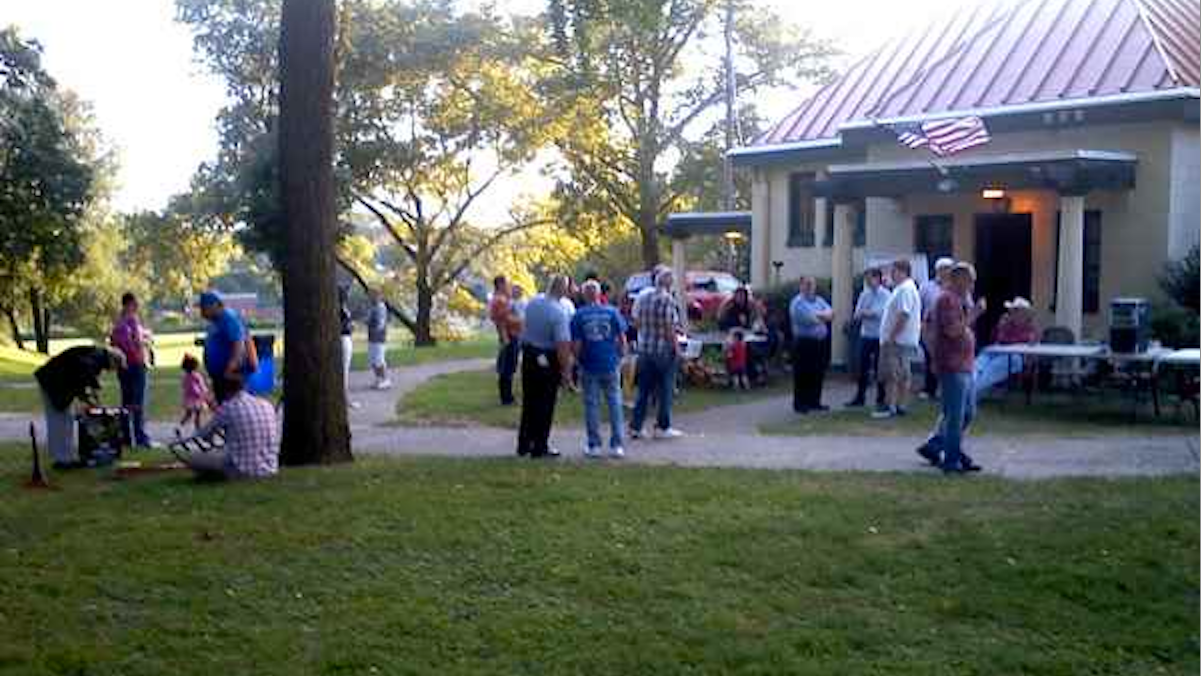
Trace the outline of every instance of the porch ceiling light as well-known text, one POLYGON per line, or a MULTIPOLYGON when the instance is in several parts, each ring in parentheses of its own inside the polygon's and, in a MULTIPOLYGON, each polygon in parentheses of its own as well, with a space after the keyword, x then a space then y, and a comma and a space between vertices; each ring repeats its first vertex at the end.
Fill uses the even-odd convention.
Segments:
POLYGON ((985 199, 1003 199, 1006 194, 1004 189, 998 188, 986 188, 982 190, 981 196, 985 199))
POLYGON ((742 240, 744 236, 741 232, 735 231, 728 231, 724 233, 724 238, 731 242, 737 242, 742 240))

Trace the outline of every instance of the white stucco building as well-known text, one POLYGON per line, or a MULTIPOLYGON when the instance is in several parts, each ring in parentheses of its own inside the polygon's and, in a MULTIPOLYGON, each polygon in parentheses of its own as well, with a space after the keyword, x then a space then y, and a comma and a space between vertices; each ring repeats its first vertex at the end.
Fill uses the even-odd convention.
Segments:
MULTIPOLYGON (((1031 299, 1045 325, 1068 326, 1076 336, 1100 338, 1109 299, 1119 296, 1161 297, 1155 281, 1164 263, 1199 242, 1201 157, 1198 131, 1201 5, 1197 0, 1012 0, 969 7, 937 24, 884 45, 848 69, 749 146, 731 151, 735 165, 752 172, 751 277, 756 287, 805 275, 831 278, 835 313, 844 320, 851 314, 853 276, 862 270, 864 253, 926 253, 931 261, 942 254, 973 262, 981 273, 976 293, 989 298, 994 321, 1003 301, 1018 295, 1031 299), (944 158, 899 144, 893 125, 969 116, 982 118, 992 141, 944 158)), ((836 331, 835 355, 841 355, 841 332, 836 331)))

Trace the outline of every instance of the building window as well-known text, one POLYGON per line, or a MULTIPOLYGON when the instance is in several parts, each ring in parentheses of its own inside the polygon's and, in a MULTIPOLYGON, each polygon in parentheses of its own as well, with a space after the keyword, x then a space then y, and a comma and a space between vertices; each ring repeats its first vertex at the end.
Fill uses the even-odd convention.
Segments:
POLYGON ((920 215, 915 218, 914 241, 915 251, 926 255, 929 268, 928 273, 932 278, 934 264, 940 257, 953 257, 953 229, 954 223, 953 216, 949 214, 940 214, 936 215, 920 215))
MULTIPOLYGON (((860 199, 852 203, 856 216, 854 226, 852 248, 860 248, 866 246, 866 205, 864 200, 860 199)), ((827 216, 824 232, 823 247, 832 249, 834 237, 835 209, 832 201, 830 207, 826 210, 827 216)))
POLYGON ((813 186, 815 177, 813 173, 794 173, 789 176, 789 212, 787 246, 791 248, 810 247, 815 246, 815 234, 814 219, 815 203, 813 191, 813 186))
MULTIPOLYGON (((1101 210, 1085 210, 1084 217, 1083 285, 1082 308, 1083 313, 1096 313, 1100 311, 1101 243, 1101 210)), ((1057 211, 1056 216, 1054 265, 1056 282, 1052 292, 1051 311, 1055 310, 1058 286, 1059 265, 1060 225, 1061 214, 1057 211)))

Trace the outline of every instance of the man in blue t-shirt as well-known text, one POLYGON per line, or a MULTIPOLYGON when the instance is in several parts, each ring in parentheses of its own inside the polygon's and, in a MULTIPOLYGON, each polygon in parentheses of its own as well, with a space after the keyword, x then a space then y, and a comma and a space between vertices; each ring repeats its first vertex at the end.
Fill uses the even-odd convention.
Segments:
POLYGON ((624 425, 619 372, 619 365, 625 350, 625 323, 618 311, 613 307, 599 302, 601 287, 596 280, 588 280, 582 287, 585 305, 577 310, 571 321, 571 333, 575 351, 580 368, 583 389, 587 440, 585 455, 592 458, 601 456, 602 441, 600 434, 600 400, 603 393, 607 405, 611 430, 609 447, 611 458, 624 458, 624 425))
POLYGON ((210 378, 214 395, 219 403, 223 402, 236 392, 230 390, 228 383, 231 379, 243 380, 247 363, 245 342, 245 332, 242 321, 235 311, 224 306, 221 296, 216 291, 206 291, 200 295, 198 303, 202 315, 209 323, 204 342, 204 364, 210 378))

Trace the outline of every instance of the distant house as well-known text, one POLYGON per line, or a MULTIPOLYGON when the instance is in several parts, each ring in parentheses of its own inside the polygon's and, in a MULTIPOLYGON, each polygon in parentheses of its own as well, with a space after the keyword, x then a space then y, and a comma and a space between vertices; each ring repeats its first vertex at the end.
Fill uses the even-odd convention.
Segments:
POLYGON ((1201 221, 1198 117, 1201 62, 1201 4, 1196 0, 1016 0, 998 3, 983 2, 879 48, 815 94, 750 145, 730 152, 735 164, 752 171, 751 263, 753 284, 760 286, 806 274, 833 278, 833 303, 840 318, 850 316, 853 279, 867 254, 919 252, 973 261, 980 273, 977 291, 991 302, 990 324, 1006 299, 1020 295, 1032 300, 1044 324, 1066 325, 1077 335, 1100 337, 1109 300, 1116 296, 1142 295, 1159 298, 1155 280, 1163 263, 1198 242, 1201 221), (900 143, 898 132, 921 132, 923 122, 980 117, 992 139, 946 157, 900 143))

